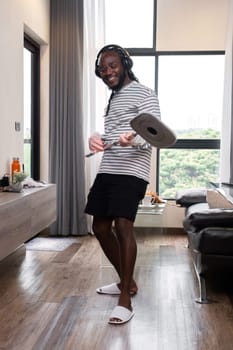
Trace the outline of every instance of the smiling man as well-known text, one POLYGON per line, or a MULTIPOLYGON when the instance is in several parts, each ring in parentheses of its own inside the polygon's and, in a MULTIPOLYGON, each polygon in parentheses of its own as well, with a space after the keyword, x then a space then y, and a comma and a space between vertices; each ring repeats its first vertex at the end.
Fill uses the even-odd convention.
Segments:
POLYGON ((136 136, 130 125, 130 121, 140 113, 151 113, 160 118, 160 112, 158 100, 154 91, 139 83, 132 70, 133 62, 127 51, 118 45, 107 45, 101 49, 97 56, 95 67, 95 73, 112 91, 105 114, 104 135, 100 136, 92 135, 89 139, 89 147, 92 152, 103 152, 102 158, 98 173, 89 193, 85 212, 93 216, 93 231, 107 257, 114 267, 119 276, 119 283, 114 283, 98 288, 97 293, 102 294, 119 295, 118 304, 111 313, 109 323, 114 324, 122 324, 130 320, 134 314, 130 297, 138 292, 138 288, 133 276, 137 252, 137 247, 133 227, 139 202, 144 196, 149 180, 150 165, 152 148, 140 136, 136 136))

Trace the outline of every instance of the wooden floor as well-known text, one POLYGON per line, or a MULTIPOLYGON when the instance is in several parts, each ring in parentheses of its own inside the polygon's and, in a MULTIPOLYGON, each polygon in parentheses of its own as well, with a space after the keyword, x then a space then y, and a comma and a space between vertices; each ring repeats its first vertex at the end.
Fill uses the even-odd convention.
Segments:
POLYGON ((174 232, 160 232, 154 229, 136 229, 138 253, 135 275, 140 291, 133 299, 135 317, 127 324, 120 326, 108 325, 108 317, 117 302, 117 297, 99 295, 94 291, 97 287, 116 280, 115 273, 102 253, 95 238, 91 236, 79 237, 76 242, 73 237, 70 245, 56 252, 56 243, 51 250, 36 250, 36 245, 25 251, 21 249, 0 263, 0 349, 22 350, 122 350, 233 350, 233 294, 228 288, 210 285, 209 290, 210 297, 218 302, 206 305, 197 304, 194 300, 198 292, 196 279, 188 251, 185 234, 174 232))

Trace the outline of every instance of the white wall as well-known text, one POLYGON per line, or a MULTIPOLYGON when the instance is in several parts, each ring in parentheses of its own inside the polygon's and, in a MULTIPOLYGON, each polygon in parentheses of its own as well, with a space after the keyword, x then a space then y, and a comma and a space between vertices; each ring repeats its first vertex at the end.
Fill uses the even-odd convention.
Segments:
POLYGON ((31 35, 38 43, 42 45, 41 60, 41 143, 42 147, 41 158, 41 178, 47 180, 48 166, 48 134, 49 100, 49 50, 48 46, 49 40, 49 32, 50 0, 1 0, 0 5, 0 43, 1 47, 0 64, 0 168, 0 178, 5 173, 10 171, 10 164, 13 156, 18 156, 23 160, 23 61, 24 31, 31 35), (15 129, 15 121, 21 122, 21 131, 16 133, 15 129))

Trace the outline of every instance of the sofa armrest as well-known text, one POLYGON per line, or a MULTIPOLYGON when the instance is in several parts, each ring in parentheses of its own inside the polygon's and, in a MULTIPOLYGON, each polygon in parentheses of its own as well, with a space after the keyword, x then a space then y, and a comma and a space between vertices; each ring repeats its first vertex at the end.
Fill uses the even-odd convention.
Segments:
POLYGON ((184 228, 186 231, 190 231, 190 230, 195 232, 207 227, 233 227, 233 209, 208 209, 207 205, 206 203, 206 208, 199 211, 195 211, 195 206, 196 206, 197 209, 199 205, 198 204, 190 207, 184 220, 183 221, 184 228))
POLYGON ((219 255, 224 256, 233 256, 233 228, 227 228, 209 227, 205 228, 198 232, 188 232, 189 245, 191 249, 198 251, 204 254, 219 255))
POLYGON ((203 188, 195 188, 197 189, 192 189, 178 190, 176 193, 176 203, 182 206, 182 207, 186 207, 186 208, 193 204, 200 203, 204 203, 206 202, 207 190, 203 188))

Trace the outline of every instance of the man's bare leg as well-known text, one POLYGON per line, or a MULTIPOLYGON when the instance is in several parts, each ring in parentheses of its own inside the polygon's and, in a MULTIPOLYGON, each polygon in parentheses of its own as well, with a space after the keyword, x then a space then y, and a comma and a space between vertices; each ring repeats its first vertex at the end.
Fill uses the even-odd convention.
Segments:
MULTIPOLYGON (((103 251, 106 256, 114 267, 118 274, 120 279, 119 288, 122 289, 122 272, 120 252, 120 248, 118 236, 112 231, 112 220, 107 218, 98 217, 94 217, 93 222, 93 231, 100 244, 103 251)), ((136 293, 138 289, 136 283, 132 277, 130 285, 130 291, 136 293)), ((126 220, 125 218, 121 220, 126 220)))
POLYGON ((123 306, 131 310, 130 288, 134 270, 137 252, 137 248, 136 241, 133 230, 133 222, 125 218, 117 218, 115 221, 116 229, 116 233, 118 240, 120 249, 121 267, 121 293, 119 299, 118 305, 123 306))

